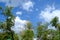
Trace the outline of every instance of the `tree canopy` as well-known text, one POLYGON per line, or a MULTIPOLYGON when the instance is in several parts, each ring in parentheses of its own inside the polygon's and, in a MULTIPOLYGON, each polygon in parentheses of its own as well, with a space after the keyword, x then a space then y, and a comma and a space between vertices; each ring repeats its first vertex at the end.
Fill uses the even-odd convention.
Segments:
POLYGON ((32 23, 29 21, 27 22, 26 26, 23 26, 27 28, 26 29, 21 31, 20 34, 17 34, 10 28, 14 26, 15 22, 14 18, 15 20, 15 17, 12 12, 13 7, 9 7, 7 6, 4 8, 3 9, 0 5, 0 11, 1 11, 3 12, 0 14, 5 16, 5 21, 1 22, 3 21, 0 21, 0 31, 1 29, 0 34, 0 40, 34 40, 34 37, 35 35, 37 39, 35 40, 60 40, 60 25, 59 18, 58 17, 54 17, 51 21, 50 23, 52 27, 55 27, 57 29, 48 29, 49 24, 47 22, 46 24, 42 23, 39 22, 37 26, 36 25, 36 29, 32 28, 34 27, 32 23), (19 36, 20 36, 20 37, 19 38, 19 36))

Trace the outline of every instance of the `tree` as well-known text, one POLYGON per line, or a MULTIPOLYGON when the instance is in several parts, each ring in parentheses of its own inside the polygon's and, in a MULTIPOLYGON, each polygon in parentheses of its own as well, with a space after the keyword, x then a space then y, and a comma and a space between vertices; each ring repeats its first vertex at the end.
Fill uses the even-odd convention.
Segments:
POLYGON ((48 25, 48 23, 43 24, 39 23, 38 22, 37 33, 37 40, 49 40, 47 39, 48 33, 48 29, 47 31, 48 25))
POLYGON ((60 24, 58 18, 59 17, 54 17, 51 21, 52 26, 56 26, 54 27, 58 30, 56 31, 59 31, 59 40, 60 38, 60 24))
POLYGON ((19 38, 17 34, 14 34, 14 40, 19 40, 19 38))
POLYGON ((59 22, 58 17, 54 17, 51 21, 50 23, 51 23, 53 27, 54 25, 56 29, 57 28, 58 20, 59 22))
POLYGON ((39 25, 37 29, 37 40, 40 40, 43 33, 43 28, 44 26, 43 25, 39 25))
POLYGON ((32 27, 32 25, 29 21, 26 26, 28 28, 24 31, 23 31, 21 35, 22 39, 20 40, 33 40, 34 36, 34 33, 31 27, 32 27))
MULTIPOLYGON (((1 25, 1 27, 7 34, 10 33, 11 34, 11 37, 12 39, 11 40, 14 40, 13 34, 14 35, 14 32, 11 29, 12 26, 14 26, 14 18, 16 17, 12 13, 11 11, 12 11, 12 7, 7 7, 4 9, 0 7, 1 10, 2 10, 2 14, 6 17, 6 21, 3 22, 3 24, 1 25)), ((6 38, 7 38, 7 37, 6 38)), ((7 40, 7 39, 6 40, 7 40)))

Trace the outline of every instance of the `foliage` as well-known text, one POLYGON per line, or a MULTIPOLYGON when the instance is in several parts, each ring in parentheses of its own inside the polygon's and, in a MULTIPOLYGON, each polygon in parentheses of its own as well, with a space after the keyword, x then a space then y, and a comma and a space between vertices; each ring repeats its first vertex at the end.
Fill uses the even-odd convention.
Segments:
POLYGON ((11 11, 12 9, 12 7, 7 7, 4 9, 0 9, 2 10, 2 14, 6 17, 6 21, 4 21, 0 27, 2 27, 0 28, 4 30, 6 35, 1 39, 3 40, 7 40, 9 38, 12 40, 14 40, 14 33, 11 29, 12 26, 14 26, 14 18, 15 18, 11 11))
POLYGON ((32 26, 30 22, 28 24, 27 22, 27 27, 29 29, 24 30, 26 31, 23 31, 21 35, 22 39, 20 40, 33 40, 34 36, 34 33, 32 29, 31 28, 32 26))
POLYGON ((58 21, 58 17, 54 17, 51 21, 52 26, 53 26, 57 27, 58 21))
MULTIPOLYGON (((21 31, 21 33, 20 33, 20 37, 22 37, 20 38, 21 40, 33 40, 34 38, 35 31, 37 35, 36 35, 37 40, 60 40, 60 22, 59 22, 58 17, 54 17, 51 21, 50 23, 52 25, 52 27, 55 27, 56 29, 48 29, 48 26, 50 24, 46 23, 45 25, 44 23, 38 23, 37 28, 36 30, 33 29, 32 27, 33 27, 32 23, 29 21, 27 23, 25 27, 27 28, 25 30, 21 31), (36 31, 37 30, 37 31, 36 31)), ((11 27, 14 26, 15 20, 14 19, 15 19, 15 16, 12 14, 12 9, 13 9, 13 7, 8 7, 8 6, 5 8, 4 9, 0 6, 0 11, 2 11, 2 13, 5 16, 5 21, 2 22, 0 21, 0 30, 2 30, 2 31, 0 31, 0 40, 19 40, 19 36, 17 36, 17 34, 15 34, 15 32, 13 30, 11 30, 11 27)))

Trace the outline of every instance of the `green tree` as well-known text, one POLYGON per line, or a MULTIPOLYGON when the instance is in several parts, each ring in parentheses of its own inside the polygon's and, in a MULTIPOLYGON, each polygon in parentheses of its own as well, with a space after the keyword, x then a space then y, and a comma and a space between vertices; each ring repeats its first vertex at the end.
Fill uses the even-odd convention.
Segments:
POLYGON ((47 31, 48 25, 48 23, 42 24, 38 23, 37 32, 37 40, 49 40, 47 39, 48 33, 48 29, 47 31))
POLYGON ((54 17, 51 21, 50 23, 51 23, 53 27, 54 25, 56 29, 57 28, 58 20, 59 22, 58 17, 54 17))
POLYGON ((26 26, 28 28, 24 31, 23 31, 21 35, 22 39, 20 40, 33 40, 34 36, 34 33, 31 27, 32 27, 32 25, 29 21, 26 26))
MULTIPOLYGON (((11 40, 14 40, 14 35, 13 37, 14 33, 11 29, 12 26, 14 26, 14 20, 15 16, 11 13, 13 12, 11 12, 13 7, 8 7, 8 6, 4 9, 0 7, 1 11, 2 9, 2 14, 4 15, 6 19, 0 27, 7 33, 8 36, 8 34, 11 35, 11 40)), ((5 36, 3 40, 6 39, 7 40, 8 37, 5 36), (5 37, 6 37, 6 38, 5 39, 5 37)))
POLYGON ((44 26, 43 25, 39 25, 37 29, 37 40, 40 40, 43 33, 43 28, 44 26))
MULTIPOLYGON (((56 31, 59 31, 59 37, 58 37, 60 40, 60 24, 58 18, 59 17, 54 17, 51 21, 52 26, 56 26, 54 27, 58 30, 56 31)), ((55 37, 56 39, 56 34, 55 37)))

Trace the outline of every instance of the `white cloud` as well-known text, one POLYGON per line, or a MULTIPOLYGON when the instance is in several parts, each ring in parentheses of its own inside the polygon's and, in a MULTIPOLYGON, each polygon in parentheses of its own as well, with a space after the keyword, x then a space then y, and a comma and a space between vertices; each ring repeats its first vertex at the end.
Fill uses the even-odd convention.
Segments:
POLYGON ((23 3, 22 7, 24 7, 22 8, 28 11, 32 9, 30 8, 33 8, 34 3, 32 1, 28 1, 28 2, 23 3))
POLYGON ((18 15, 15 19, 15 24, 13 28, 11 29, 13 30, 17 33, 19 33, 23 30, 25 30, 26 26, 25 26, 27 22, 26 20, 21 20, 19 16, 18 15))
POLYGON ((54 26, 52 27, 51 23, 48 27, 48 29, 52 29, 56 30, 56 28, 54 26))
POLYGON ((23 1, 19 0, 0 0, 0 2, 2 2, 6 3, 6 6, 12 6, 16 7, 22 4, 20 3, 23 1))
POLYGON ((15 13, 18 15, 22 15, 22 12, 19 11, 15 13))
POLYGON ((0 0, 0 2, 2 2, 6 3, 6 6, 10 6, 23 8, 23 9, 28 11, 31 10, 32 6, 33 8, 33 2, 30 0, 0 0))
POLYGON ((45 22, 50 22, 55 16, 59 17, 59 22, 60 20, 60 10, 54 8, 56 7, 53 6, 49 6, 42 11, 41 12, 39 16, 40 16, 40 18, 44 19, 45 22))

